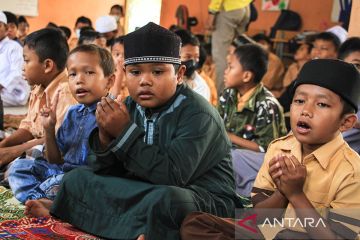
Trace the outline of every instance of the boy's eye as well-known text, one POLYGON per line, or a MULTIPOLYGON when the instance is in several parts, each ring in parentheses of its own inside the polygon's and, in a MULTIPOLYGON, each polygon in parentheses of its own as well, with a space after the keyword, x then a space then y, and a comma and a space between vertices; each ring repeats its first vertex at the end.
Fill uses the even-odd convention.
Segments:
POLYGON ((325 103, 318 103, 318 106, 322 108, 327 108, 331 106, 325 103))
POLYGON ((69 71, 68 76, 71 77, 75 77, 77 75, 74 73, 70 73, 69 71))
POLYGON ((128 71, 131 72, 129 73, 135 76, 140 75, 141 72, 138 70, 132 70, 128 71))
POLYGON ((299 105, 304 103, 305 101, 302 99, 294 99, 293 101, 294 103, 299 105))
POLYGON ((160 75, 164 72, 161 70, 154 70, 153 73, 155 75, 160 75))

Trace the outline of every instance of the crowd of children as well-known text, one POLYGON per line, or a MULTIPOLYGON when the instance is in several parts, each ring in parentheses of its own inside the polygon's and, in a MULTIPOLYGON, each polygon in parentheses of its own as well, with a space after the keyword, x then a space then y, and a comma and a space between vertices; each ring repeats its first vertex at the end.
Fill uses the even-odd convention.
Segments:
POLYGON ((121 5, 113 5, 109 15, 98 18, 94 29, 89 18, 82 16, 76 20, 74 31, 77 37, 66 36, 67 29, 59 27, 52 23, 46 28, 27 34, 25 19, 21 32, 16 15, 0 11, 0 79, 1 103, 5 106, 28 104, 28 112, 14 133, 0 141, 0 166, 4 176, 2 184, 8 183, 16 198, 25 205, 25 214, 29 217, 54 216, 94 235, 112 239, 215 239, 233 239, 242 235, 252 238, 265 238, 264 234, 251 235, 238 228, 234 209, 242 209, 251 200, 253 208, 263 219, 265 210, 278 209, 276 217, 296 216, 301 221, 308 218, 325 222, 321 227, 286 226, 277 234, 276 239, 355 239, 359 233, 358 219, 349 223, 350 216, 344 209, 360 210, 360 90, 360 38, 354 37, 342 42, 332 32, 322 32, 298 44, 293 63, 285 70, 282 60, 271 51, 271 43, 265 35, 257 35, 252 39, 244 35, 234 38, 226 54, 226 70, 214 80, 206 74, 214 69, 206 55, 208 47, 187 29, 176 29, 171 31, 151 22, 133 32, 123 36, 122 19, 124 15, 121 5), (324 212, 337 211, 338 219, 324 212))

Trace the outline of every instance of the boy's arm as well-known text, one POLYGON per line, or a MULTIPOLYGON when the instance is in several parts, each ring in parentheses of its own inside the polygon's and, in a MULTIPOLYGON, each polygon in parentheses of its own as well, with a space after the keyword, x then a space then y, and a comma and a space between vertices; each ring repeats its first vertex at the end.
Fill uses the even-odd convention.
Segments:
POLYGON ((304 193, 303 191, 303 187, 306 177, 306 167, 299 162, 294 156, 288 157, 283 155, 279 160, 281 167, 281 174, 279 186, 279 189, 286 197, 292 205, 295 210, 298 219, 302 222, 306 222, 306 219, 311 219, 312 222, 318 223, 321 219, 324 224, 316 224, 316 227, 310 224, 305 224, 304 227, 312 239, 338 239, 339 237, 332 231, 329 223, 324 219, 320 215, 315 209, 304 193))
MULTIPOLYGON (((113 155, 117 156, 117 161, 123 164, 127 171, 152 183, 168 185, 185 186, 195 179, 202 175, 225 158, 230 147, 229 142, 224 136, 224 132, 220 121, 216 121, 213 117, 201 112, 196 114, 185 111, 179 116, 173 116, 177 118, 177 123, 168 130, 172 132, 172 139, 163 147, 153 144, 148 144, 144 142, 144 131, 134 123, 129 120, 120 133, 107 147, 103 152, 101 149, 96 131, 90 136, 90 144, 93 151, 104 161, 102 165, 109 167, 114 164, 114 159, 105 157, 113 155), (223 152, 218 150, 223 148, 223 152)), ((104 106, 97 109, 97 119, 98 125, 109 129, 105 130, 112 135, 115 131, 115 128, 120 125, 119 120, 114 117, 109 113, 106 113, 106 123, 102 124, 100 119, 103 111, 107 111, 110 109, 115 109, 120 112, 119 107, 114 105, 112 108, 104 106), (112 117, 115 121, 111 122, 112 117)), ((101 103, 106 105, 102 99, 101 103)), ((161 124, 168 124, 163 122, 161 124)))
POLYGON ((55 132, 55 127, 52 129, 50 129, 45 131, 45 149, 46 159, 47 159, 49 163, 56 164, 62 164, 63 162, 63 160, 56 141, 55 132))
POLYGON ((0 148, 0 166, 6 165, 7 164, 11 162, 16 158, 19 157, 25 152, 29 149, 37 145, 40 145, 44 143, 44 139, 42 138, 38 139, 34 139, 18 145, 9 147, 0 148))
POLYGON ((26 129, 19 128, 18 130, 17 130, 11 135, 0 142, 0 148, 15 146, 21 144, 30 140, 34 138, 32 134, 26 129))
POLYGON ((239 137, 232 133, 228 132, 228 136, 229 136, 231 142, 236 145, 242 148, 248 149, 253 151, 260 152, 260 150, 259 146, 256 142, 252 141, 239 137))

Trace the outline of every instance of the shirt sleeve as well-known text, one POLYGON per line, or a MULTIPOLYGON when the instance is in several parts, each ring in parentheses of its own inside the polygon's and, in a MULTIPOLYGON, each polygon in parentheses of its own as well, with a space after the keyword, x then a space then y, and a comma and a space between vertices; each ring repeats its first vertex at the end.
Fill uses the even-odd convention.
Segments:
POLYGON ((71 109, 69 108, 64 118, 64 120, 58 129, 57 133, 56 134, 56 141, 60 152, 64 155, 64 154, 66 151, 66 140, 68 139, 68 135, 67 131, 69 130, 69 121, 71 121, 71 109))
POLYGON ((254 183, 251 195, 251 197, 253 197, 259 193, 265 193, 265 195, 270 196, 272 192, 274 192, 276 188, 275 189, 275 184, 272 179, 269 173, 269 163, 271 159, 275 156, 275 152, 273 148, 270 146, 264 158, 264 161, 258 173, 254 183))
POLYGON ((34 111, 33 107, 34 105, 35 99, 35 95, 32 93, 31 93, 29 101, 29 105, 28 108, 27 113, 24 119, 21 120, 19 127, 19 129, 23 129, 27 130, 34 135, 32 131, 31 132, 32 126, 32 124, 30 111, 34 111))
POLYGON ((277 100, 272 101, 267 98, 259 103, 260 106, 258 110, 258 115, 256 119, 255 128, 255 133, 256 137, 255 141, 259 146, 262 150, 266 151, 270 142, 286 134, 286 130, 284 116, 282 110, 279 105, 275 101, 277 100))
POLYGON ((219 12, 224 0, 211 0, 209 5, 208 8, 209 13, 215 14, 215 13, 219 12))
POLYGON ((67 81, 66 83, 61 83, 59 86, 60 91, 59 100, 56 111, 57 122, 56 125, 56 130, 60 129, 59 128, 63 122, 65 115, 68 110, 69 107, 75 104, 77 104, 76 100, 73 97, 68 86, 68 85, 67 81))

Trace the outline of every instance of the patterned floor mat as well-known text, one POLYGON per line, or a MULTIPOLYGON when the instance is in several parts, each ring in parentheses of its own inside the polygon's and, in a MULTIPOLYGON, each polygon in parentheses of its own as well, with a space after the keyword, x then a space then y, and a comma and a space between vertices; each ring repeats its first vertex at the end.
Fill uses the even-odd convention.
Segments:
POLYGON ((6 239, 11 240, 16 239, 39 240, 90 240, 101 239, 88 234, 87 234, 77 229, 71 225, 60 221, 51 217, 45 218, 28 218, 24 216, 24 206, 18 201, 14 197, 10 190, 0 185, 0 239, 6 239))

